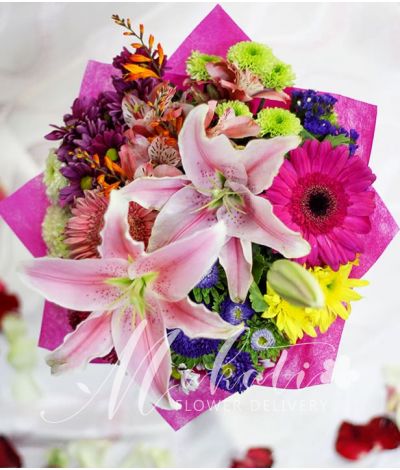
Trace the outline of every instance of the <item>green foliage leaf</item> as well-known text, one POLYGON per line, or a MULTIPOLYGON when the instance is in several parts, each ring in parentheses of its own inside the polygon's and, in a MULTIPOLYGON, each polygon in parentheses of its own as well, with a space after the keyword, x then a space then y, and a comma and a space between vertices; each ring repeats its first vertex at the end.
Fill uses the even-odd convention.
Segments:
POLYGON ((254 311, 263 313, 268 307, 268 305, 264 299, 264 298, 258 286, 254 281, 250 287, 249 294, 249 296, 252 307, 254 311))
POLYGON ((344 134, 340 134, 335 136, 329 135, 327 135, 324 139, 324 141, 328 141, 331 142, 332 146, 335 147, 339 146, 340 145, 347 145, 351 143, 352 142, 350 138, 345 136, 344 134))

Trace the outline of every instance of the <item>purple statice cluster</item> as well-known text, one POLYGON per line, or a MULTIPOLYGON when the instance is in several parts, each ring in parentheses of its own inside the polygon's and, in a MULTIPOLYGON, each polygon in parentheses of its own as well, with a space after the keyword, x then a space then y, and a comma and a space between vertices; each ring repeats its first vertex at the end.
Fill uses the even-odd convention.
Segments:
POLYGON ((338 102, 336 98, 329 94, 323 93, 318 93, 313 90, 293 90, 291 94, 291 111, 295 113, 300 119, 303 126, 308 132, 320 138, 324 138, 327 136, 342 136, 348 139, 349 143, 349 154, 353 156, 358 147, 357 142, 359 135, 355 129, 347 130, 336 123, 336 119, 334 111, 334 105, 338 102))
POLYGON ((202 289, 209 289, 216 286, 219 280, 219 274, 218 265, 216 262, 210 269, 207 274, 203 277, 196 287, 202 289))
POLYGON ((197 358, 201 357, 205 355, 216 353, 218 352, 218 348, 221 342, 221 340, 200 338, 192 339, 185 335, 181 329, 178 334, 174 340, 171 344, 171 347, 173 351, 182 356, 189 358, 197 358))

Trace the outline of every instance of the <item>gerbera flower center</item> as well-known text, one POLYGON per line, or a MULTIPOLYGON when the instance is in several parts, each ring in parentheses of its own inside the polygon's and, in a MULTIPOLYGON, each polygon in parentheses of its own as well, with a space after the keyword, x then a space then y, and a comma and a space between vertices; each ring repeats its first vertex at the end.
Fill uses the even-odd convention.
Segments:
POLYGON ((306 210, 310 211, 310 216, 315 217, 326 217, 334 211, 336 207, 336 200, 335 196, 331 193, 327 187, 319 186, 321 187, 313 187, 306 191, 305 197, 303 201, 303 204, 306 210))
POLYGON ((318 173, 312 173, 298 180, 298 183, 293 191, 292 202, 292 208, 293 220, 300 226, 306 228, 312 233, 317 234, 329 232, 333 228, 341 224, 346 214, 348 203, 346 195, 340 183, 331 179, 326 175, 318 173))

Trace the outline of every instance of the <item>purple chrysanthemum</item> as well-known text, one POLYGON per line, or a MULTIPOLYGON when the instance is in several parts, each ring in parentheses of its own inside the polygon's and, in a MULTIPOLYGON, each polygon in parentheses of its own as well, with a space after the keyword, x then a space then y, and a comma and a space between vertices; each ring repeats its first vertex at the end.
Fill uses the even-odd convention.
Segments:
POLYGON ((200 338, 195 339, 191 339, 188 337, 180 330, 178 334, 174 340, 171 345, 172 350, 181 355, 190 358, 197 358, 209 354, 218 352, 218 347, 220 343, 220 340, 200 338))
POLYGON ((91 189, 95 183, 94 172, 90 165, 82 161, 71 161, 68 165, 63 167, 60 171, 63 175, 63 176, 69 180, 69 185, 61 189, 59 198, 60 204, 63 207, 74 202, 75 198, 82 197, 84 193, 84 189, 91 189), (86 187, 83 187, 84 178, 86 178, 86 187))
POLYGON ((251 347, 256 351, 264 351, 275 345, 276 341, 274 336, 271 331, 265 328, 258 330, 254 331, 251 337, 251 347))
POLYGON ((196 287, 202 289, 211 288, 215 286, 218 283, 219 279, 219 274, 218 265, 214 264, 210 269, 208 273, 203 277, 196 287))
POLYGON ((229 323, 237 325, 251 318, 255 313, 251 306, 249 301, 245 301, 244 303, 236 303, 228 298, 223 301, 221 305, 221 310, 220 314, 223 319, 229 323))
POLYGON ((57 152, 59 159, 68 164, 78 148, 91 154, 97 153, 102 157, 108 149, 103 148, 109 143, 111 148, 116 148, 118 151, 124 141, 122 134, 126 130, 120 107, 121 98, 115 92, 107 92, 101 93, 97 99, 83 97, 75 100, 72 106, 71 113, 64 115, 64 126, 61 127, 55 126, 56 130, 50 133, 45 137, 49 140, 62 140, 61 144, 57 152), (101 144, 100 148, 96 148, 99 144, 101 144))
POLYGON ((231 349, 225 357, 221 366, 218 371, 217 377, 215 383, 218 387, 232 393, 236 392, 241 393, 253 384, 258 374, 254 367, 249 353, 245 352, 240 352, 235 349, 231 349))

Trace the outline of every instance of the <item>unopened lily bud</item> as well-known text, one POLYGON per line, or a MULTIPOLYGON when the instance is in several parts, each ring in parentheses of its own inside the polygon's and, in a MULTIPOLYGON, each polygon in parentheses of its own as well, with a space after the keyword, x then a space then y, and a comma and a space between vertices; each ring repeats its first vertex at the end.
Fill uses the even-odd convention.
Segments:
POLYGON ((281 259, 274 262, 268 272, 267 281, 272 288, 278 295, 291 304, 297 306, 305 308, 323 308, 325 304, 325 299, 321 288, 317 280, 309 271, 299 264, 285 259, 281 259))

